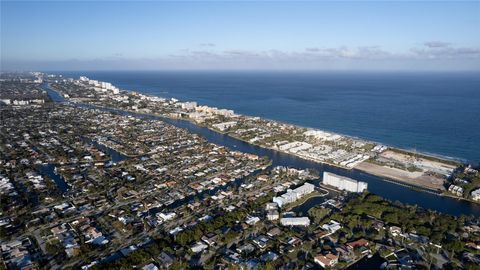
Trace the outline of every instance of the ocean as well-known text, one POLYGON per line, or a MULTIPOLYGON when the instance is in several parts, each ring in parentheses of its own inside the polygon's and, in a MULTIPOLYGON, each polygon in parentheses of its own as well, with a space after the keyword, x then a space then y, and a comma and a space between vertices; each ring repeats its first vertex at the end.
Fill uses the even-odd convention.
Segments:
POLYGON ((81 75, 98 80, 110 82, 122 89, 133 90, 146 94, 188 101, 197 101, 199 104, 231 109, 240 114, 263 117, 293 124, 330 131, 374 141, 401 148, 459 159, 475 163, 480 163, 480 72, 451 72, 447 73, 409 72, 306 72, 226 71, 85 71, 67 72, 57 71, 53 73, 76 78, 81 75))

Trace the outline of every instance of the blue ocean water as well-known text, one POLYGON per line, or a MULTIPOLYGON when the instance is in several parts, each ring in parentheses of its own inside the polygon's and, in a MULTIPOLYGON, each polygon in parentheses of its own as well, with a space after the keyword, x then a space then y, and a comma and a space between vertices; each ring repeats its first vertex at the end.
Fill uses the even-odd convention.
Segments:
POLYGON ((402 148, 462 159, 477 163, 480 162, 480 73, 468 72, 435 73, 391 72, 257 72, 169 71, 81 71, 77 72, 55 72, 70 77, 84 75, 92 79, 111 82, 121 88, 164 97, 173 97, 186 101, 196 101, 202 104, 232 109, 241 114, 264 117, 303 126, 312 127, 375 141, 402 148))

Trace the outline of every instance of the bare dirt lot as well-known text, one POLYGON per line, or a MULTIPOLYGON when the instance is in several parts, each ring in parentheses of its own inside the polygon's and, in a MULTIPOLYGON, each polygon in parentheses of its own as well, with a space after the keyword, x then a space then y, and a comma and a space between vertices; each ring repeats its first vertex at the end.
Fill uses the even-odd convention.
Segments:
POLYGON ((410 172, 408 171, 390 167, 378 165, 367 161, 361 163, 354 168, 374 175, 388 178, 402 182, 408 184, 435 190, 444 191, 445 189, 443 185, 444 181, 442 178, 427 175, 422 172, 414 171, 416 172, 410 172))
POLYGON ((446 173, 451 170, 455 169, 455 166, 453 165, 420 157, 413 157, 413 156, 388 150, 379 155, 382 157, 398 161, 398 162, 406 164, 411 164, 425 171, 429 170, 434 171, 440 173, 446 173))

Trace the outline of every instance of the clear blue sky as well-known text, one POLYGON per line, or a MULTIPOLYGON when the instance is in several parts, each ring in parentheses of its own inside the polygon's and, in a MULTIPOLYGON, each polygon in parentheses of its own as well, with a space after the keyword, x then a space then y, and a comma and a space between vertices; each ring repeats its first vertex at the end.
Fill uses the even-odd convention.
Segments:
POLYGON ((417 1, 413 2, 389 2, 385 1, 349 2, 334 1, 280 2, 229 1, 211 2, 132 2, 92 1, 84 2, 62 1, 45 2, 39 1, 5 1, 1 0, 1 69, 243 69, 362 69, 438 69, 447 70, 480 69, 480 1, 460 2, 417 1))

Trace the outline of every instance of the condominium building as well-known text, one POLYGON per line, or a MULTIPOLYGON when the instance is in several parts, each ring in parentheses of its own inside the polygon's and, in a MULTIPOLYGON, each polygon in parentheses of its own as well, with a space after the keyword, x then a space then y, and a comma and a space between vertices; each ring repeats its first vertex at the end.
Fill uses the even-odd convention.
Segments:
POLYGON ((305 227, 310 225, 310 221, 308 217, 293 217, 289 218, 281 218, 280 221, 281 225, 286 226, 305 226, 305 227))
POLYGON ((366 190, 368 186, 369 185, 365 182, 357 181, 353 179, 347 177, 341 176, 328 172, 324 172, 323 175, 323 179, 322 183, 328 185, 329 185, 341 190, 345 190, 351 192, 356 192, 360 193, 366 190))
POLYGON ((315 186, 314 185, 309 183, 305 183, 305 184, 293 190, 289 189, 286 193, 280 196, 276 197, 273 198, 273 202, 277 203, 279 207, 281 207, 286 204, 294 202, 300 198, 314 191, 315 186))

